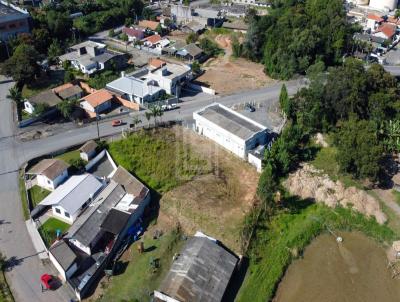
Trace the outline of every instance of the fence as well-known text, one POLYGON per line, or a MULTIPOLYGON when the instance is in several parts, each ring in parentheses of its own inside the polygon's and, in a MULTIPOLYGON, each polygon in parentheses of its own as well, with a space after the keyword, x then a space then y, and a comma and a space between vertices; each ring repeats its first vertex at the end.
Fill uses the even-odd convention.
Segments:
POLYGON ((213 95, 217 94, 216 93, 215 90, 196 84, 192 83, 188 83, 187 86, 188 87, 196 91, 198 91, 213 95))
POLYGON ((41 115, 37 117, 32 118, 20 121, 18 124, 19 128, 27 127, 28 126, 38 121, 55 113, 57 110, 56 108, 52 108, 41 115))

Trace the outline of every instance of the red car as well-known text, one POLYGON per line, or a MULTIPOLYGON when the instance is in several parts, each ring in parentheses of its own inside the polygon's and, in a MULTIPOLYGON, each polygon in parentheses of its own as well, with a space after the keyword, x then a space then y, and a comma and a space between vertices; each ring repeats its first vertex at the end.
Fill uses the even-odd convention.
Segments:
POLYGON ((47 274, 43 274, 40 279, 41 279, 42 291, 45 290, 49 290, 56 289, 57 281, 57 280, 54 276, 47 274))
POLYGON ((113 120, 112 123, 113 128, 114 127, 122 125, 122 120, 113 120))

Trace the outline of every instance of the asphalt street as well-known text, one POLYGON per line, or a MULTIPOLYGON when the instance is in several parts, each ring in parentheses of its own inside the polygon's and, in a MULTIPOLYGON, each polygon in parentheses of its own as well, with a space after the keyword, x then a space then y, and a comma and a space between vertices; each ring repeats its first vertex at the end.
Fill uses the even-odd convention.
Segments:
MULTIPOLYGON (((13 116, 12 102, 6 98, 8 90, 13 84, 9 82, 0 84, 0 110, 1 114, 0 123, 0 223, 0 250, 6 255, 7 259, 15 259, 11 264, 7 277, 16 301, 69 301, 70 292, 64 287, 52 292, 42 293, 39 280, 40 275, 53 270, 50 264, 43 264, 36 255, 24 222, 18 187, 18 170, 21 165, 33 158, 71 146, 76 145, 97 137, 97 128, 95 123, 85 127, 71 130, 45 138, 21 143, 15 135, 15 124, 13 116)), ((281 83, 273 86, 257 90, 253 90, 229 96, 222 97, 210 96, 202 94, 184 99, 179 109, 165 112, 162 118, 165 121, 188 120, 192 119, 192 113, 206 105, 216 101, 228 106, 249 101, 272 103, 276 103, 281 89, 281 83)), ((119 133, 124 127, 112 127, 110 120, 99 123, 100 136, 107 136, 119 133)), ((303 84, 302 80, 286 82, 286 85, 290 94, 295 93, 303 84)), ((147 122, 144 116, 144 112, 136 112, 145 126, 147 122)), ((124 121, 129 122, 132 117, 125 117, 124 121)))

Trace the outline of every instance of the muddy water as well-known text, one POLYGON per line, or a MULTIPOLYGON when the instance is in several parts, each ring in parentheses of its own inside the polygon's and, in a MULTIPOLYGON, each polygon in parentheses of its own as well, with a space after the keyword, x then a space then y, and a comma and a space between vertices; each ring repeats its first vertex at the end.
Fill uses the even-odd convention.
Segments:
POLYGON ((332 235, 322 235, 315 239, 305 251, 304 258, 294 261, 289 267, 278 289, 274 302, 400 302, 400 280, 393 280, 387 266, 385 250, 374 241, 359 233, 342 233, 344 241, 338 244, 332 235))

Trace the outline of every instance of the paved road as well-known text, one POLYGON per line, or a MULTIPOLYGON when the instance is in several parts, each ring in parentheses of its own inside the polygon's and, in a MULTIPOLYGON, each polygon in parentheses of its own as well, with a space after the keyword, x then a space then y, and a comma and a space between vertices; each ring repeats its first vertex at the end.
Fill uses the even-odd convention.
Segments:
MULTIPOLYGON (((11 83, 0 84, 0 110, 1 114, 0 123, 0 150, 1 154, 0 167, 0 248, 8 259, 13 258, 17 259, 7 275, 12 291, 17 301, 41 301, 45 302, 60 301, 68 301, 68 289, 62 288, 54 292, 41 293, 40 284, 38 280, 41 274, 52 270, 51 265, 41 263, 35 252, 24 223, 18 189, 18 168, 25 162, 35 157, 67 147, 78 144, 97 137, 97 129, 95 124, 79 129, 70 130, 60 134, 38 140, 23 142, 18 141, 13 135, 15 130, 12 118, 12 106, 11 101, 5 98, 11 83)), ((240 102, 252 101, 263 102, 276 102, 280 92, 280 85, 275 85, 270 87, 219 98, 202 94, 198 97, 186 97, 179 110, 165 112, 162 120, 190 120, 194 111, 214 101, 220 102, 226 105, 230 105, 240 102)), ((118 133, 122 128, 111 128, 110 121, 99 123, 101 137, 118 133)), ((289 93, 295 93, 302 83, 298 81, 292 81, 287 83, 289 93)), ((145 125, 144 112, 138 114, 145 125)), ((124 119, 128 121, 129 117, 124 119)))

